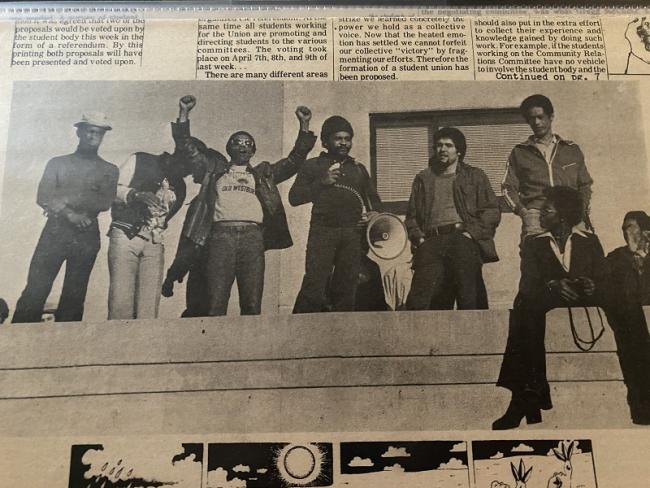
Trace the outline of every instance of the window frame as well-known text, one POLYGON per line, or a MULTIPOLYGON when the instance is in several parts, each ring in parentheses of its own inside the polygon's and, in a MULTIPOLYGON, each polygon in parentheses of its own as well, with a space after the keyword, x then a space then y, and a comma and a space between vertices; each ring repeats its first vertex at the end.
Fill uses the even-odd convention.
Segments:
MULTIPOLYGON (((495 108, 435 110, 387 112, 369 112, 370 136, 370 161, 371 177, 376 188, 378 182, 377 167, 377 129, 384 128, 409 127, 414 126, 428 126, 432 134, 437 128, 446 126, 467 125, 521 124, 523 119, 520 112, 519 107, 499 107, 495 108)), ((393 213, 405 216, 409 199, 392 202, 382 202, 384 211, 393 213)), ((501 194, 497 193, 500 208, 502 212, 512 212, 501 194)), ((429 147, 429 154, 431 154, 431 147, 429 147)))

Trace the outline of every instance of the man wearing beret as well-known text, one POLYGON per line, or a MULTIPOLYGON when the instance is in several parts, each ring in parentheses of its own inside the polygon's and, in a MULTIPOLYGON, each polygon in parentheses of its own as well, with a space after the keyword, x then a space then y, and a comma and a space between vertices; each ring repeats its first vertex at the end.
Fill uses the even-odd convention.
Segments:
POLYGON ((119 171, 117 167, 101 158, 97 153, 105 134, 111 127, 103 113, 90 112, 83 115, 76 125, 79 144, 75 153, 51 159, 47 164, 37 192, 37 204, 44 209, 47 220, 31 260, 26 286, 17 303, 13 319, 15 323, 40 322, 44 306, 60 268, 65 261, 66 269, 62 292, 55 315, 55 321, 80 321, 83 316, 85 298, 89 279, 100 245, 100 238, 97 217, 99 213, 109 209, 115 197, 119 171))
POLYGON ((301 289, 294 307, 293 313, 323 312, 326 308, 326 294, 329 276, 331 275, 331 311, 354 311, 361 254, 361 221, 370 219, 374 213, 380 210, 381 202, 373 183, 364 165, 349 156, 354 133, 351 124, 343 117, 337 115, 329 118, 324 122, 321 131, 321 141, 326 150, 317 157, 308 160, 300 170, 289 194, 289 200, 292 206, 313 203, 306 255, 306 267, 301 289))

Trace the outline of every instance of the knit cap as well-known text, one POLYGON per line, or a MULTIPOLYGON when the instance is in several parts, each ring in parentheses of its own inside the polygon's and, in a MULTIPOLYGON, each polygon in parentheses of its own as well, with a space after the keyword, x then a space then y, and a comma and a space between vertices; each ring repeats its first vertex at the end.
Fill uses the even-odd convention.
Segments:
POLYGON ((338 115, 334 115, 325 120, 322 126, 320 136, 322 141, 326 142, 330 135, 339 132, 348 132, 352 138, 354 134, 351 124, 344 118, 338 115))

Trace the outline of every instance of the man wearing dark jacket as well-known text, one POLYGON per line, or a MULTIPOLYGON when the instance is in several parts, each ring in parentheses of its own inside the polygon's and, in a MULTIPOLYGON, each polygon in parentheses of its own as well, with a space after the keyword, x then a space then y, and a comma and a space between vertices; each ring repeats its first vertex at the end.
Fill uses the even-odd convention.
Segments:
POLYGON ((650 425, 650 336, 642 306, 650 305, 650 218, 644 211, 631 211, 624 216, 623 231, 626 245, 611 251, 607 257, 608 268, 606 302, 605 310, 616 341, 618 357, 627 391, 627 399, 633 424, 650 425))
POLYGON ((289 194, 289 202, 294 206, 313 203, 306 255, 305 275, 294 308, 293 313, 321 312, 326 310, 327 304, 326 291, 331 274, 331 311, 354 311, 362 251, 360 246, 361 238, 360 220, 369 220, 373 212, 378 211, 381 204, 378 194, 364 165, 349 156, 354 133, 351 124, 341 116, 332 116, 324 122, 321 131, 321 142, 328 152, 322 152, 318 157, 308 160, 300 170, 289 194))
MULTIPOLYGON (((190 139, 189 113, 196 104, 194 96, 186 96, 180 99, 179 119, 172 127, 178 151, 195 166, 195 172, 202 173, 200 192, 186 217, 183 229, 183 235, 190 257, 205 252, 205 275, 209 300, 208 315, 226 315, 232 284, 237 279, 241 314, 260 314, 264 282, 265 250, 286 248, 293 245, 277 184, 293 177, 313 146, 316 138, 309 130, 311 111, 306 107, 297 107, 296 115, 300 123, 300 131, 294 147, 288 157, 273 164, 263 162, 252 168, 250 161, 256 150, 255 141, 251 135, 243 131, 236 132, 229 137, 226 150, 231 161, 212 149, 197 149, 190 139)), ((169 293, 169 275, 163 291, 169 293)))
POLYGON ((461 131, 455 128, 445 127, 437 130, 433 137, 435 153, 430 162, 430 166, 418 174, 414 181, 405 221, 411 242, 416 249, 413 262, 414 275, 406 307, 411 310, 439 309, 442 301, 453 307, 453 302, 443 299, 453 288, 458 309, 487 309, 487 300, 482 275, 482 263, 498 261, 493 238, 501 218, 496 197, 484 172, 463 162, 466 151, 466 141, 461 131))

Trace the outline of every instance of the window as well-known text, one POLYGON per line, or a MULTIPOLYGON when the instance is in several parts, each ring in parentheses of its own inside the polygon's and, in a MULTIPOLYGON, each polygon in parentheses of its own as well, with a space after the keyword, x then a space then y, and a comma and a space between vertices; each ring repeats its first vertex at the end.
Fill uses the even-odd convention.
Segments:
POLYGON ((506 161, 514 145, 523 141, 531 134, 530 127, 523 121, 517 107, 504 109, 492 109, 390 113, 370 113, 371 144, 371 169, 380 196, 387 210, 399 214, 405 214, 413 180, 417 174, 428 165, 428 161, 432 153, 432 136, 438 128, 446 126, 456 127, 464 133, 467 141, 467 152, 465 162, 484 170, 497 196, 501 196, 501 185, 506 167, 506 161))

